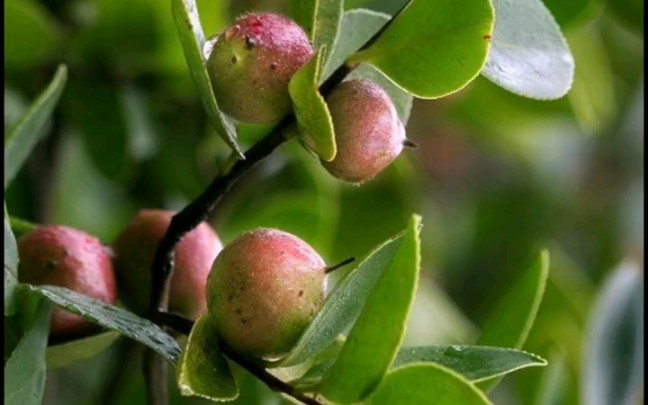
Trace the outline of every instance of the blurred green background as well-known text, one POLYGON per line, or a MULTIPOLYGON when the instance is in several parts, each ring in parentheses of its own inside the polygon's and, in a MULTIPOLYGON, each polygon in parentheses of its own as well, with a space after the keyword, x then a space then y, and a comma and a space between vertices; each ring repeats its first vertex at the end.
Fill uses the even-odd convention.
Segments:
MULTIPOLYGON (((495 404, 585 404, 593 384, 586 371, 598 348, 591 344, 601 312, 596 304, 610 275, 622 264, 643 276, 643 103, 643 2, 639 0, 544 0, 562 28, 576 60, 576 77, 570 94, 559 101, 534 101, 508 93, 481 76, 460 93, 440 100, 415 102, 406 132, 421 148, 407 151, 376 180, 361 187, 342 185, 319 166, 318 161, 295 142, 285 145, 240 182, 218 207, 209 220, 226 243, 245 230, 268 225, 295 233, 316 247, 330 264, 352 256, 359 257, 404 227, 412 211, 423 215, 423 272, 406 344, 472 343, 486 318, 541 247, 547 247, 551 255, 550 277, 538 317, 524 348, 550 360, 550 367, 527 369, 506 378, 492 394, 495 404)), ((225 166, 230 151, 209 125, 188 70, 166 0, 6 0, 5 5, 5 132, 49 81, 59 62, 69 66, 69 80, 46 135, 6 193, 8 211, 15 216, 35 222, 65 224, 96 235, 109 245, 140 208, 161 207, 178 210, 198 195, 225 166)), ((48 371, 45 403, 73 405, 145 403, 139 346, 123 338, 104 353, 77 365, 48 371)), ((630 389, 627 405, 643 404, 643 396, 633 381, 643 381, 643 355, 634 349, 643 345, 643 318, 633 318, 623 325, 637 334, 611 348, 625 351, 611 354, 621 364, 603 366, 622 372, 618 389, 630 389)), ((254 9, 287 13, 288 0, 198 0, 204 31, 213 36, 240 14, 254 9)), ((240 369, 242 392, 237 404, 276 404, 282 400, 240 369)), ((387 12, 398 10, 403 0, 347 0, 346 8, 365 7, 387 12)), ((171 382, 172 404, 196 404, 204 401, 181 398, 171 382)), ((254 128, 245 128, 239 141, 247 148, 256 138, 254 128)))

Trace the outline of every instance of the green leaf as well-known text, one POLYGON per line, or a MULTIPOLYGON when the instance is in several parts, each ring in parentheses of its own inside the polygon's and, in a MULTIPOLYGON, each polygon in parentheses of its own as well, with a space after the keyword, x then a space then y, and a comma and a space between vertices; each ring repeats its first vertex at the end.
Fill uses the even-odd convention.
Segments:
MULTIPOLYGON (((415 363, 434 363, 454 371, 473 383, 483 381, 501 376, 528 367, 546 366, 548 362, 538 356, 527 352, 513 349, 483 346, 442 345, 411 347, 401 348, 391 368, 397 368, 415 363)), ((316 387, 335 361, 335 357, 331 353, 326 360, 316 364, 302 376, 290 383, 300 389, 312 390, 316 387)))
POLYGON ((516 94, 537 99, 555 99, 564 96, 570 89, 574 76, 574 60, 555 20, 541 0, 492 0, 497 15, 489 57, 483 72, 485 77, 502 87, 516 94))
POLYGON ((16 287, 18 283, 17 279, 18 275, 18 268, 19 260, 16 241, 9 222, 9 216, 5 203, 4 208, 4 316, 15 314, 14 296, 16 287))
MULTIPOLYGON (((477 345, 507 347, 518 349, 522 347, 534 322, 543 297, 549 271, 549 251, 543 250, 534 262, 497 306, 486 323, 477 342, 477 345)), ((491 389, 498 384, 499 380, 490 381, 481 387, 485 390, 491 389)))
POLYGON ((9 130, 5 137, 4 189, 6 190, 8 186, 18 172, 22 165, 29 155, 36 144, 44 134, 43 129, 45 125, 60 97, 67 79, 67 69, 65 65, 60 65, 48 87, 42 92, 32 104, 29 109, 9 130))
POLYGON ((293 103, 302 142, 322 159, 329 162, 336 156, 336 148, 333 124, 326 102, 319 92, 318 85, 321 74, 326 49, 322 47, 313 58, 296 72, 291 79, 289 85, 289 93, 293 103))
POLYGON ((187 396, 197 396, 216 401, 225 401, 234 400, 238 395, 238 388, 226 359, 220 351, 217 338, 217 333, 213 327, 208 321, 208 317, 204 314, 195 322, 177 368, 177 381, 181 394, 187 396))
POLYGON ((300 364, 310 366, 310 367, 297 378, 290 381, 290 385, 303 392, 308 392, 317 391, 319 384, 330 368, 335 362, 345 342, 345 338, 343 336, 339 336, 334 342, 325 349, 309 359, 307 363, 302 363, 300 364))
POLYGON ((172 11, 185 56, 191 75, 195 82, 211 123, 214 128, 229 146, 244 160, 244 156, 236 141, 237 136, 234 124, 220 111, 213 90, 205 64, 205 59, 202 51, 205 40, 195 0, 172 0, 172 11))
POLYGON ((20 284, 69 311, 81 316, 108 329, 116 331, 149 347, 156 351, 171 363, 176 364, 179 358, 181 350, 176 341, 159 327, 153 323, 130 312, 104 303, 100 301, 61 287, 51 286, 34 286, 26 284, 20 284))
POLYGON ((309 325, 291 351, 279 364, 283 366, 295 365, 305 361, 328 347, 341 334, 347 330, 357 320, 368 297, 380 277, 392 264, 398 251, 402 244, 404 232, 375 247, 361 263, 341 280, 338 285, 328 296, 323 306, 309 325))
POLYGON ((490 44, 487 37, 492 34, 494 15, 490 1, 482 0, 466 0, 459 2, 452 0, 440 0, 432 2, 427 0, 413 0, 369 48, 354 55, 347 61, 352 64, 363 62, 372 64, 404 90, 420 98, 431 99, 443 97, 462 89, 480 73, 486 61, 490 44))
POLYGON ((115 340, 121 336, 118 332, 112 331, 101 333, 89 337, 55 345, 47 347, 46 358, 47 368, 52 369, 59 368, 85 360, 107 349, 115 340))
POLYGON ((338 40, 329 57, 322 78, 326 79, 350 56, 356 52, 376 33, 380 30, 391 17, 387 14, 381 13, 365 9, 356 9, 345 12, 342 18, 338 40))
POLYGON ((397 86, 382 73, 371 65, 366 64, 362 64, 350 73, 345 80, 362 79, 370 80, 379 85, 387 92, 393 102, 401 122, 405 125, 409 118, 413 102, 413 97, 408 93, 397 86))
POLYGON ((643 346, 644 342, 643 317, 644 294, 643 287, 643 268, 634 262, 623 262, 605 282, 593 307, 585 336, 586 348, 585 360, 582 364, 581 375, 581 389, 585 403, 592 405, 619 404, 635 404, 639 402, 643 380, 643 346))
POLYGON ((367 400, 367 405, 389 405, 402 403, 405 398, 408 405, 422 405, 426 404, 443 405, 488 405, 492 403, 472 384, 454 372, 441 366, 433 364, 415 364, 397 369, 389 373, 383 382, 367 400))
POLYGON ((39 2, 26 0, 11 0, 4 3, 5 23, 4 31, 5 39, 5 69, 10 70, 28 69, 44 65, 59 55, 62 36, 62 32, 56 21, 39 2))
POLYGON ((410 221, 405 234, 393 259, 382 274, 369 295, 360 315, 349 334, 337 360, 322 380, 320 393, 325 397, 334 401, 345 403, 352 403, 363 399, 368 395, 380 384, 396 356, 405 334, 407 319, 414 299, 420 265, 420 216, 414 215, 410 221))
POLYGON ((341 23, 343 11, 343 0, 293 0, 291 3, 291 14, 297 23, 302 26, 308 35, 315 49, 318 49, 323 46, 329 49, 333 49, 335 45, 341 23))
POLYGON ((509 347, 518 349, 522 347, 533 324, 544 293, 549 270, 549 251, 543 250, 531 266, 498 305, 485 325, 477 342, 478 345, 489 346, 509 347))
POLYGON ((10 405, 41 405, 45 383, 45 353, 49 331, 51 306, 45 299, 39 299, 36 315, 31 325, 15 349, 5 365, 4 394, 4 403, 10 405))
POLYGON ((424 363, 431 362, 441 365, 458 373, 471 382, 478 382, 501 376, 523 368, 542 366, 547 366, 547 361, 531 353, 513 349, 481 346, 469 346, 453 345, 451 346, 437 346, 409 347, 401 349, 393 364, 394 368, 414 363, 424 363))
POLYGON ((98 170, 104 177, 116 183, 128 183, 136 168, 135 163, 129 152, 129 135, 125 117, 127 109, 120 97, 123 90, 115 84, 88 79, 77 78, 69 84, 66 94, 64 106, 67 120, 75 123, 83 139, 84 146, 91 158, 93 168, 98 170))
MULTIPOLYGON (((323 78, 328 78, 339 66, 343 64, 345 59, 354 53, 376 33, 389 19, 389 15, 363 9, 347 11, 344 15, 342 21, 339 40, 328 61, 323 78)), ((378 84, 388 93, 392 100, 403 124, 407 123, 413 102, 413 97, 393 83, 389 78, 372 66, 367 64, 362 64, 351 72, 345 80, 362 79, 368 79, 378 84)))

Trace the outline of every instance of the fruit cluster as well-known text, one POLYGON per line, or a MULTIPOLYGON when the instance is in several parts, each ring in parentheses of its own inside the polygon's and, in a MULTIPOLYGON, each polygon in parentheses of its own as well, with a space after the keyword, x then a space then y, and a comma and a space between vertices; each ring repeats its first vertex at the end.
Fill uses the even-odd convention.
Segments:
MULTIPOLYGON (((272 359, 288 352, 322 305, 326 288, 327 268, 325 262, 313 248, 297 237, 277 229, 259 229, 245 233, 224 247, 212 228, 204 222, 183 237, 175 250, 175 270, 169 283, 168 311, 194 320, 204 314, 216 327, 220 339, 233 349, 243 354, 272 359)), ((157 246, 169 227, 174 212, 161 210, 142 210, 108 248, 97 239, 81 231, 61 226, 43 226, 19 239, 20 278, 23 282, 61 286, 114 305, 119 297, 124 305, 137 314, 146 314, 151 292, 151 265, 157 246)), ((284 17, 271 14, 247 14, 217 38, 207 62, 213 88, 223 110, 237 120, 252 123, 276 123, 292 111, 292 104, 288 91, 288 84, 293 74, 313 56, 314 51, 305 32, 296 24, 284 17)), ((333 121, 338 151, 334 159, 321 164, 335 177, 353 183, 367 182, 386 168, 401 152, 406 141, 405 131, 390 97, 379 85, 367 80, 352 80, 341 83, 331 91, 326 100, 333 121)), ((87 320, 58 308, 52 314, 51 335, 59 338, 70 339, 86 335, 94 330, 87 320)))

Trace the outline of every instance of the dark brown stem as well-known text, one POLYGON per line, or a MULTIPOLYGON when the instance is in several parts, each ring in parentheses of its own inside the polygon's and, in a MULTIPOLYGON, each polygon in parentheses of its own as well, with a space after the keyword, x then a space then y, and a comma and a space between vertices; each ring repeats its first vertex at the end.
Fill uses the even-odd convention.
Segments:
POLYGON ((181 211, 174 215, 164 237, 160 241, 152 265, 152 286, 149 307, 149 315, 153 315, 159 310, 164 294, 169 289, 167 285, 173 270, 174 260, 174 249, 184 235, 200 224, 226 192, 246 173, 258 163, 270 154, 287 139, 284 135, 284 130, 294 122, 294 115, 291 114, 279 123, 272 132, 252 147, 246 154, 246 159, 237 161, 225 176, 215 178, 205 191, 181 211))
POLYGON ((314 398, 299 391, 289 384, 281 380, 270 373, 261 365, 238 353, 229 348, 225 344, 221 343, 221 349, 227 357, 245 369, 268 386, 273 391, 283 393, 307 405, 325 405, 323 403, 314 398))

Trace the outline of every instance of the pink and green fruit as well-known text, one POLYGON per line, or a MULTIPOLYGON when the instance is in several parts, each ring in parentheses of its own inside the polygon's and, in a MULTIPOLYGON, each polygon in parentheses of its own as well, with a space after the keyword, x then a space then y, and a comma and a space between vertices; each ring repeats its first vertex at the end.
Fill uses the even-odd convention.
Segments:
POLYGON ((288 85, 292 75, 312 57, 314 51, 308 37, 299 25, 287 18, 279 15, 267 14, 248 14, 239 18, 234 25, 226 30, 218 37, 208 58, 207 67, 215 95, 222 110, 232 117, 243 122, 255 124, 269 124, 277 122, 291 111, 292 105, 288 90, 288 85))
POLYGON ((262 228, 242 235, 225 247, 214 263, 209 279, 207 292, 208 300, 208 315, 215 325, 222 340, 237 352, 262 358, 275 358, 288 352, 322 305, 326 283, 326 266, 319 254, 304 241, 288 233, 279 230, 262 228))
MULTIPOLYGON (((79 230, 57 225, 48 225, 39 228, 25 235, 18 240, 19 266, 19 281, 36 285, 51 285, 63 287, 112 305, 117 301, 117 284, 110 255, 107 249, 98 239, 79 230)), ((50 330, 51 337, 68 339, 85 335, 93 330, 94 326, 91 322, 60 307, 55 307, 52 311, 50 330)))
MULTIPOLYGON (((175 212, 164 210, 142 210, 119 236, 113 244, 115 268, 123 302, 137 314, 143 314, 147 310, 151 289, 151 266, 159 242, 166 232, 175 212)), ((186 234, 177 246, 175 252, 175 269, 170 281, 168 310, 191 319, 196 319, 206 311, 206 299, 204 293, 207 280, 213 261, 222 249, 222 243, 210 225, 204 222, 186 234)))
POLYGON ((322 161, 323 166, 336 178, 352 183, 361 183, 371 180, 393 162, 403 150, 405 139, 405 131, 390 97, 379 85, 367 80, 358 79, 344 82, 337 86, 326 99, 333 122, 337 147, 337 154, 331 162, 322 161))

